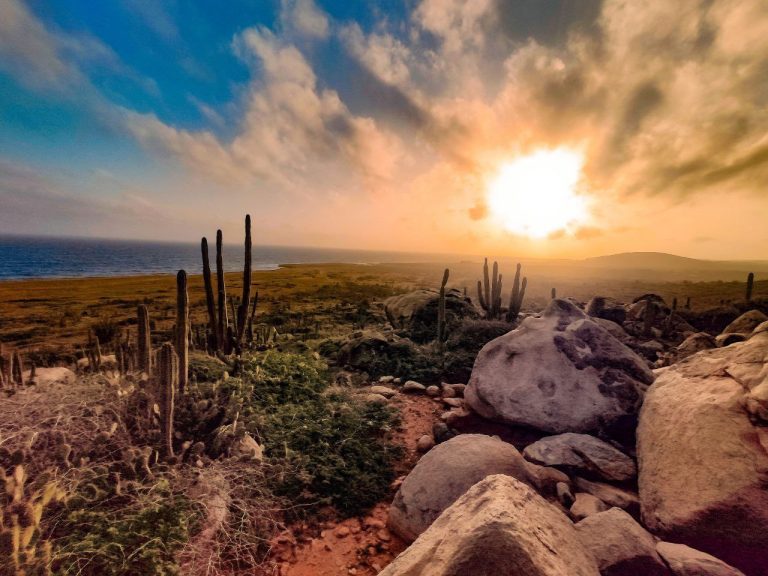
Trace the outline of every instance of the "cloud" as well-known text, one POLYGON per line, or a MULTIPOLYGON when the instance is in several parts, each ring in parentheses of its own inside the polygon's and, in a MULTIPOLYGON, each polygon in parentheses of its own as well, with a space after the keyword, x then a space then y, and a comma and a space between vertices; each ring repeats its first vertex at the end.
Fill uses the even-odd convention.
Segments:
POLYGON ((175 3, 163 2, 148 2, 145 0, 123 0, 127 9, 137 15, 143 23, 162 39, 169 42, 175 42, 179 40, 180 36, 178 28, 172 16, 166 9, 167 5, 175 3))
POLYGON ((281 0, 280 20, 284 30, 292 34, 305 38, 316 40, 326 39, 329 35, 330 27, 328 16, 317 6, 313 0, 281 0))
POLYGON ((329 189, 342 183, 344 178, 362 178, 365 185, 374 189, 391 178, 401 154, 399 141, 395 135, 381 130, 373 119, 352 114, 335 91, 320 87, 312 67, 296 47, 283 41, 265 27, 247 29, 234 42, 235 51, 254 69, 254 78, 248 92, 236 136, 229 141, 220 140, 211 132, 182 130, 163 123, 154 116, 125 111, 125 126, 140 142, 179 160, 189 167, 221 180, 243 185, 255 179, 262 179, 293 191, 310 186, 316 189, 323 182, 330 184, 329 189))

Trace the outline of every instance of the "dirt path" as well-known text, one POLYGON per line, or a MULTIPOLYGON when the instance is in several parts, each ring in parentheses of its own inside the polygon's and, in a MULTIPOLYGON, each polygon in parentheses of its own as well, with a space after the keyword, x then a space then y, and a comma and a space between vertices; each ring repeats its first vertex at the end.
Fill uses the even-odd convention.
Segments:
MULTIPOLYGON (((368 576, 375 575, 394 559, 408 545, 386 529, 389 501, 379 503, 365 518, 353 518, 338 522, 326 522, 321 525, 319 533, 311 537, 303 535, 301 526, 278 537, 274 550, 280 576, 343 576, 347 575, 368 576)), ((443 409, 440 402, 424 396, 408 396, 400 394, 391 402, 401 410, 402 424, 394 438, 406 448, 406 455, 398 467, 398 472, 403 476, 414 466, 419 456, 415 448, 418 437, 431 432, 433 423, 438 420, 443 409)))

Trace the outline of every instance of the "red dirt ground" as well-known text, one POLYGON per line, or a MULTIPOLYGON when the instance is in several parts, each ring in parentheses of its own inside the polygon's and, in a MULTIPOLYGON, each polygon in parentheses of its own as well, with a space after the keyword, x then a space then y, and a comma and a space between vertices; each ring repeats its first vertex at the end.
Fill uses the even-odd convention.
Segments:
MULTIPOLYGON (((407 544, 386 529, 389 501, 378 503, 364 518, 352 518, 337 522, 325 522, 313 531, 301 526, 295 526, 277 538, 273 547, 273 557, 277 564, 275 574, 282 576, 372 576, 378 573, 406 548, 407 544)), ((424 396, 411 396, 400 394, 390 402, 401 410, 402 423, 400 428, 394 435, 395 440, 406 448, 406 455, 398 466, 398 473, 404 475, 413 467, 420 456, 415 449, 418 438, 425 434, 431 434, 433 424, 444 410, 440 401, 424 396)), ((399 484, 400 479, 393 484, 393 494, 399 484)))

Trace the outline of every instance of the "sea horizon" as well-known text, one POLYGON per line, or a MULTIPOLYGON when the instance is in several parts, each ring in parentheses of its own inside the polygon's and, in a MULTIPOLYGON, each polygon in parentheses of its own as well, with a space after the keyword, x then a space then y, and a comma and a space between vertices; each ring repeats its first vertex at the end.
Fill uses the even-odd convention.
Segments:
MULTIPOLYGON (((194 275, 202 273, 201 243, 178 241, 124 239, 65 236, 1 234, 0 239, 0 280, 53 279, 175 274, 181 268, 194 275)), ((334 248, 303 246, 254 245, 252 249, 253 270, 275 270, 285 265, 302 264, 350 264, 369 265, 386 263, 401 264, 442 261, 447 258, 472 257, 465 255, 366 249, 334 248)), ((223 247, 225 272, 233 272, 243 269, 243 243, 225 243, 223 247)), ((209 252, 212 265, 215 261, 215 241, 209 240, 209 252)))

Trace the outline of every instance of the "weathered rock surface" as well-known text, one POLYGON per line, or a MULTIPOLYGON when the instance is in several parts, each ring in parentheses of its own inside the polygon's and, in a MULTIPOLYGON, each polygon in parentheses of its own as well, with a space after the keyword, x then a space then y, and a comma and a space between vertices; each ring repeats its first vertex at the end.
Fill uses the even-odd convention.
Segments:
POLYGON ((623 509, 635 517, 639 517, 640 511, 639 498, 637 493, 601 482, 594 482, 578 477, 574 479, 575 489, 579 492, 584 492, 592 495, 604 502, 610 507, 615 507, 623 509))
POLYGON ((523 425, 554 433, 607 430, 630 423, 636 415, 646 388, 654 378, 643 359, 590 319, 573 304, 565 300, 552 300, 539 318, 529 317, 515 330, 486 344, 477 356, 465 396, 471 408, 484 417, 514 425, 523 425))
POLYGON ((412 541, 428 528, 437 517, 472 486, 489 475, 506 474, 534 486, 535 482, 523 457, 513 446, 494 437, 477 434, 464 434, 452 438, 437 445, 424 455, 402 483, 390 508, 389 527, 406 541, 412 541))
POLYGON ((584 519, 595 514, 608 510, 608 506, 599 499, 592 495, 587 493, 577 493, 570 508, 570 514, 575 521, 583 520, 584 519))
POLYGON ((659 371, 657 381, 648 391, 640 416, 638 435, 639 487, 643 521, 650 530, 666 539, 686 544, 714 555, 748 572, 768 565, 768 503, 768 461, 766 427, 754 425, 750 420, 768 412, 768 388, 766 360, 768 349, 768 333, 759 333, 747 341, 730 346, 701 352, 677 364, 659 371))
POLYGON ((509 476, 492 475, 477 484, 440 515, 428 530, 380 574, 386 576, 497 576, 511 574, 518 576, 598 576, 599 572, 594 560, 584 549, 571 522, 555 507, 548 503, 525 484, 509 476))
POLYGON ((658 553, 668 565, 673 576, 745 576, 742 572, 712 556, 684 545, 665 542, 657 542, 656 549, 658 553))
POLYGON ((667 576, 669 571, 657 552, 654 538, 627 513, 617 508, 591 515, 576 524, 576 530, 583 544, 596 560, 602 576, 667 576))
POLYGON ((586 473, 606 480, 619 482, 629 480, 636 476, 637 471, 635 463, 631 458, 609 444, 597 438, 586 434, 566 433, 558 435, 546 437, 527 446, 523 452, 525 458, 537 464, 564 468, 571 472, 586 473))
POLYGON ((676 351, 677 359, 681 360, 703 350, 711 349, 716 347, 715 339, 709 334, 705 332, 698 332, 688 337, 678 346, 676 351))
MULTIPOLYGON (((433 340, 437 332, 437 313, 439 297, 439 293, 433 290, 421 289, 391 297, 385 300, 384 308, 387 318, 394 328, 407 330, 410 336, 414 341, 422 343, 433 340)), ((462 293, 455 289, 451 289, 446 292, 446 322, 450 331, 460 324, 463 318, 477 318, 478 314, 470 299, 464 297, 462 293)))
POLYGON ((759 310, 750 310, 741 315, 728 325, 722 332, 722 334, 730 334, 734 333, 749 334, 758 326, 762 323, 768 320, 768 316, 759 310))
POLYGON ((594 296, 588 303, 585 310, 586 314, 594 318, 599 318, 612 321, 620 326, 626 319, 626 310, 623 304, 612 298, 600 296, 594 296))

